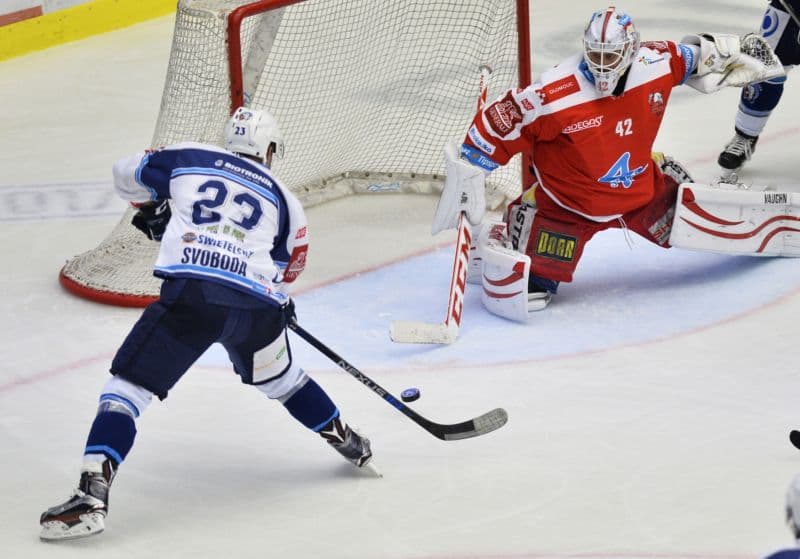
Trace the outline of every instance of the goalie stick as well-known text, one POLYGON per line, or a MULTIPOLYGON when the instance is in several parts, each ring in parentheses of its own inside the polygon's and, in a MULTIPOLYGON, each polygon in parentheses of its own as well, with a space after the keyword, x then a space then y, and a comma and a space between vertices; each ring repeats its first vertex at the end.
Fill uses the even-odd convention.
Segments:
POLYGON ((429 323, 418 321, 393 321, 390 325, 390 336, 392 341, 400 343, 415 343, 450 344, 456 340, 460 328, 472 236, 469 224, 463 212, 459 218, 459 222, 455 256, 452 270, 449 294, 449 299, 446 317, 442 323, 429 323))
POLYGON ((447 441, 476 437, 489 433, 502 427, 508 421, 508 414, 504 409, 498 408, 472 419, 456 424, 444 424, 436 423, 422 416, 410 408, 316 338, 297 323, 296 319, 292 318, 288 321, 288 327, 296 333, 308 343, 350 374, 392 406, 437 438, 447 441))
MULTIPOLYGON (((452 269, 447 312, 444 321, 440 323, 429 323, 418 321, 393 321, 390 325, 390 336, 393 341, 399 343, 414 343, 447 344, 453 343, 457 339, 460 328, 472 236, 472 231, 463 211, 459 216, 455 255, 452 269)), ((487 64, 480 66, 480 92, 477 104, 478 112, 482 109, 487 99, 488 83, 492 70, 487 64)))

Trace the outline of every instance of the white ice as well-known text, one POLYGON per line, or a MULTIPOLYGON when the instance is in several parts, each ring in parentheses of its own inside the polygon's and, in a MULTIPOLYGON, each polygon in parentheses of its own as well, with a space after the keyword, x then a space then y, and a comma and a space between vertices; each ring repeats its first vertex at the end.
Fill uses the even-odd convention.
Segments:
MULTIPOLYGON (((502 405, 510 415, 508 426, 483 438, 445 443, 432 437, 295 337, 294 353, 337 402, 345 418, 371 437, 382 480, 361 475, 259 392, 241 385, 218 350, 211 350, 162 403, 154 403, 139 421, 139 436, 113 487, 107 532, 93 539, 53 545, 38 541, 38 514, 67 497, 76 481, 83 445, 110 360, 140 311, 103 306, 76 298, 60 289, 56 274, 65 260, 96 245, 116 223, 122 206, 108 189, 112 162, 149 144, 157 114, 174 21, 169 17, 0 63, 0 230, 3 328, 0 379, 0 558, 258 557, 364 559, 732 558, 753 558, 793 542, 783 524, 783 494, 792 476, 800 470, 800 456, 787 440, 789 429, 800 427, 797 326, 800 309, 800 262, 786 259, 755 259, 656 249, 637 237, 631 250, 618 232, 601 235, 590 246, 573 284, 563 286, 550 308, 521 326, 488 315, 469 292, 461 338, 450 347, 398 346, 388 340, 388 323, 394 319, 440 320, 444 311, 453 235, 429 236, 433 197, 389 196, 349 198, 309 210, 313 253, 297 293, 298 317, 307 328, 393 393, 414 385, 423 392, 414 409, 438 422, 457 422, 502 405)), ((709 97, 683 87, 675 91, 656 147, 686 163, 701 182, 717 177, 716 156, 731 135, 739 92, 730 89, 709 97)), ((627 5, 645 39, 680 39, 684 34, 702 31, 746 32, 758 28, 763 4, 746 0, 661 2, 642 0, 627 5)), ((800 88, 791 74, 783 97, 741 179, 748 183, 798 189, 797 158, 800 136, 800 88)), ((580 29, 597 3, 533 1, 532 20, 535 75, 579 47, 580 29)))

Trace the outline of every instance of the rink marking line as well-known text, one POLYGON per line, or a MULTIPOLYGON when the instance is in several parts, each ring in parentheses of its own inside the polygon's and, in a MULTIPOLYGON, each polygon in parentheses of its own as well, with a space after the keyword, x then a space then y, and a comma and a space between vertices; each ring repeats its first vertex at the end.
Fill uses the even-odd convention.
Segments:
POLYGON ((34 384, 70 372, 94 365, 99 362, 105 361, 109 363, 113 355, 109 354, 101 354, 70 363, 64 366, 51 368, 34 374, 29 377, 19 378, 4 384, 0 384, 0 395, 21 387, 34 384))

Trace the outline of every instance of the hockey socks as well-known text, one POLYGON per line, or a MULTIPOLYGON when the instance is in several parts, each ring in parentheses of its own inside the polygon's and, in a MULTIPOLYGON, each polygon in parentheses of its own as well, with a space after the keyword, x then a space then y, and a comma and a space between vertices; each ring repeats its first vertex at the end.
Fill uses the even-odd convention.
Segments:
POLYGON ((315 432, 319 432, 339 416, 339 410, 324 390, 312 378, 308 377, 303 385, 290 396, 283 404, 292 416, 308 428, 315 432))
POLYGON ((123 462, 133 445, 136 433, 135 421, 131 415, 114 411, 100 411, 95 418, 88 437, 84 455, 104 455, 114 462, 115 466, 123 462))
POLYGON ((758 137, 763 130, 772 111, 778 104, 783 92, 785 78, 776 78, 776 79, 749 85, 742 90, 738 112, 736 118, 736 130, 745 136, 758 137))

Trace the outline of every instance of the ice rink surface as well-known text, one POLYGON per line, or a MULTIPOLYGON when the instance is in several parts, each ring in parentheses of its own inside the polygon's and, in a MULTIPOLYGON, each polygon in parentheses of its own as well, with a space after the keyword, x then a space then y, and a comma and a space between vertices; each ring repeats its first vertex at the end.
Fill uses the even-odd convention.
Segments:
MULTIPOLYGON (((2 254, 3 367, 0 371, 0 556, 5 558, 258 557, 353 559, 754 558, 792 542, 783 524, 783 494, 792 476, 800 471, 800 455, 787 441, 789 429, 800 427, 797 318, 800 311, 800 262, 658 250, 636 236, 631 249, 618 231, 601 235, 590 246, 573 284, 563 286, 550 308, 521 326, 488 315, 469 288, 461 337, 450 347, 397 346, 388 339, 388 324, 395 319, 441 320, 449 276, 452 236, 429 234, 435 198, 422 196, 353 197, 310 209, 311 255, 297 293, 298 319, 312 332, 396 395, 409 385, 421 388, 423 397, 411 407, 438 422, 457 422, 502 405, 511 416, 506 427, 482 438, 444 443, 426 433, 295 337, 294 354, 335 399, 345 419, 371 437, 382 480, 359 473, 257 391, 240 385, 219 351, 211 350, 162 403, 155 402, 140 420, 137 444, 115 480, 106 532, 97 538, 54 545, 38 541, 38 514, 67 497, 77 479, 83 445, 112 355, 140 313, 79 300, 61 289, 56 276, 65 260, 96 245, 114 226, 123 206, 109 189, 111 163, 149 144, 157 115, 173 22, 163 19, 0 63, 0 243, 2 254)), ((739 91, 730 89, 708 97, 683 87, 674 92, 656 147, 687 164, 699 182, 717 177, 716 156, 731 135, 739 91)), ((644 38, 679 40, 684 34, 703 31, 743 33, 758 28, 764 1, 639 1, 626 4, 644 38)), ((741 179, 748 183, 796 190, 800 131, 800 88, 791 75, 785 93, 741 179)), ((534 74, 576 51, 583 22, 603 4, 544 0, 532 6, 534 74)))

